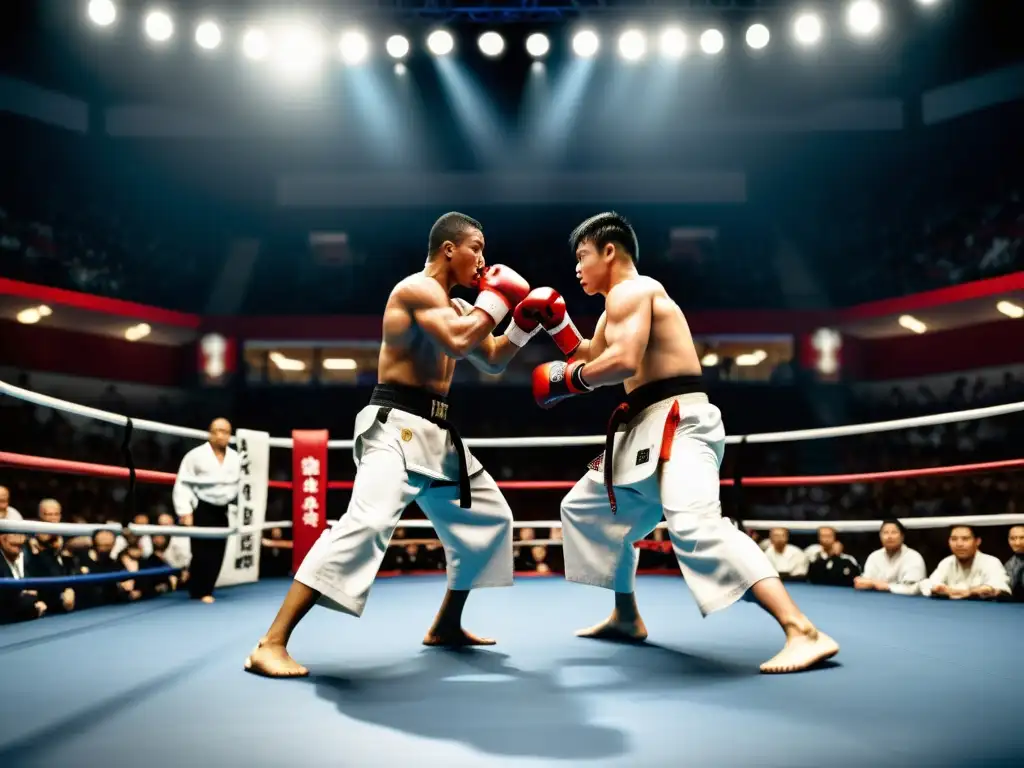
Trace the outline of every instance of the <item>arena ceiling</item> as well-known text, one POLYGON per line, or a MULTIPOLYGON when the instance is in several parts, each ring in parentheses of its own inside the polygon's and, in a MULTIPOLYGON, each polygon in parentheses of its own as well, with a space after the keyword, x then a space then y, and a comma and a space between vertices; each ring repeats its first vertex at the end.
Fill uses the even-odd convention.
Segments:
MULTIPOLYGON (((344 4, 322 0, 168 0, 160 4, 176 18, 182 31, 164 50, 155 50, 142 33, 142 16, 150 4, 114 0, 124 7, 117 27, 99 32, 86 18, 87 0, 5 0, 0 6, 0 72, 104 106, 143 100, 180 104, 229 103, 244 86, 245 63, 240 56, 204 57, 191 42, 191 29, 202 15, 215 16, 228 31, 285 11, 306 18, 329 32, 355 23, 377 38, 398 30, 415 39, 435 27, 446 26, 469 41, 457 51, 479 73, 485 64, 472 42, 485 27, 497 29, 511 41, 505 59, 488 67, 488 82, 499 92, 515 93, 530 61, 520 47, 528 32, 541 29, 551 36, 553 55, 576 27, 584 22, 615 36, 625 24, 664 25, 666 19, 721 26, 734 44, 725 51, 735 65, 722 72, 729 98, 811 99, 840 92, 850 95, 904 96, 1005 65, 1022 57, 1013 2, 942 0, 925 14, 915 0, 878 0, 886 12, 885 38, 871 44, 854 43, 837 33, 825 40, 812 68, 791 66, 793 61, 774 40, 783 36, 800 4, 793 0, 430 0, 347 0, 344 4), (743 28, 758 19, 778 30, 765 55, 752 55, 742 46, 743 28), (766 72, 770 72, 770 90, 765 94, 766 72)), ((840 2, 825 4, 829 12, 840 13, 840 2)))

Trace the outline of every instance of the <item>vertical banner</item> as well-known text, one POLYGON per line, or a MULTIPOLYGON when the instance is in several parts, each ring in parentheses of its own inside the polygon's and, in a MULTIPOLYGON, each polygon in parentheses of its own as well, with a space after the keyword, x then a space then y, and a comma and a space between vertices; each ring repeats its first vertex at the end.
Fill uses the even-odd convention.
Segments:
POLYGON ((225 337, 217 333, 208 333, 203 336, 196 345, 198 379, 201 386, 223 386, 229 382, 235 370, 235 362, 236 348, 234 339, 225 337))
POLYGON ((236 446, 240 461, 239 489, 236 503, 229 508, 228 525, 232 528, 241 528, 242 532, 228 536, 224 559, 216 584, 217 588, 258 581, 262 531, 266 516, 269 474, 269 433, 239 429, 236 433, 236 446))
POLYGON ((303 559, 326 526, 328 435, 328 430, 298 430, 292 432, 293 446, 293 570, 297 570, 303 559))
POLYGON ((843 353, 843 337, 838 331, 828 328, 819 328, 812 334, 804 335, 801 340, 800 363, 805 370, 813 371, 816 380, 832 382, 842 379, 844 358, 843 353))

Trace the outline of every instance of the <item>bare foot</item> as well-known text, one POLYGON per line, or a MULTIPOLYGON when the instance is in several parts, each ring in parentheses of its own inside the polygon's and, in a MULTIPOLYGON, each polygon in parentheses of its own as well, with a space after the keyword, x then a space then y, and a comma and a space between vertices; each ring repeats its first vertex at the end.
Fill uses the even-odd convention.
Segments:
POLYGON ((215 602, 215 598, 211 595, 209 595, 201 598, 201 602, 207 604, 211 604, 215 602))
POLYGON ((806 632, 788 636, 784 648, 775 656, 760 666, 761 673, 774 674, 790 673, 802 671, 833 657, 839 652, 839 646, 837 642, 822 632, 812 629, 806 632))
POLYGON ((423 641, 423 645, 434 647, 444 647, 453 648, 479 646, 490 646, 496 644, 496 640, 487 638, 480 638, 459 627, 452 630, 436 628, 429 630, 423 641))
POLYGON ((245 671, 262 676, 275 678, 288 677, 304 677, 309 674, 308 670, 296 662, 288 653, 284 646, 267 644, 265 638, 260 640, 257 646, 249 656, 245 659, 244 666, 245 671))
POLYGON ((620 642, 642 642, 646 640, 648 633, 645 624, 639 617, 633 621, 624 621, 613 616, 601 623, 589 628, 578 630, 575 634, 579 637, 620 642))

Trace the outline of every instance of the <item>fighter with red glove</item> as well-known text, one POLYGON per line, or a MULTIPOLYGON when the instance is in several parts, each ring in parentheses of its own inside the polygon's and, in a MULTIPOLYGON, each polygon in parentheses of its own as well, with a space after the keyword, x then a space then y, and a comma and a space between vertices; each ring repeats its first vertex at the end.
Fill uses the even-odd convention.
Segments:
POLYGON ((592 387, 585 382, 583 370, 585 361, 553 361, 538 366, 533 370, 532 385, 535 400, 540 407, 547 409, 572 396, 592 391, 592 387))

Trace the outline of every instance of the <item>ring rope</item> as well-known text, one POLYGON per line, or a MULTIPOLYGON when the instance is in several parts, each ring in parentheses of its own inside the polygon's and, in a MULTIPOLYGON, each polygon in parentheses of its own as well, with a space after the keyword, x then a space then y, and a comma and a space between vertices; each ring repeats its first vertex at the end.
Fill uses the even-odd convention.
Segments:
MULTIPOLYGON (((1024 401, 1013 403, 884 421, 870 422, 845 426, 727 436, 725 440, 726 444, 736 444, 744 440, 749 443, 770 443, 831 438, 940 425, 971 420, 976 420, 1024 412, 1024 401)), ((15 386, 0 379, 0 393, 35 404, 121 426, 127 426, 127 416, 80 405, 15 386)), ((471 448, 498 448, 561 447, 604 445, 605 435, 587 436, 563 436, 484 438, 466 438, 464 443, 471 448)), ((132 419, 133 428, 139 430, 202 440, 209 439, 206 431, 141 419, 132 419)), ((328 440, 328 449, 352 449, 354 440, 328 440)), ((292 438, 272 437, 268 441, 271 447, 292 448, 292 438)))
MULTIPOLYGON (((830 527, 839 533, 878 532, 883 520, 769 520, 753 519, 743 521, 744 529, 765 530, 782 527, 793 533, 814 533, 823 527, 830 527)), ((946 528, 956 525, 988 527, 1024 525, 1024 514, 992 514, 986 515, 937 516, 927 517, 903 517, 900 522, 908 529, 923 529, 946 528)), ((0 533, 48 533, 67 536, 80 536, 103 530, 120 533, 121 527, 109 524, 87 524, 47 523, 39 521, 13 521, 0 519, 0 533)), ((137 535, 152 535, 185 536, 191 538, 220 538, 236 533, 252 532, 259 529, 255 527, 237 529, 139 525, 132 524, 128 528, 137 535)), ((511 525, 516 529, 562 529, 561 520, 516 520, 511 525)), ((427 519, 404 519, 395 527, 410 529, 433 529, 433 524, 427 519)), ((264 524, 261 530, 292 527, 289 520, 264 524)), ((655 527, 665 529, 669 526, 664 521, 655 527)), ((554 539, 535 543, 561 543, 554 539)), ((516 541, 516 545, 521 546, 528 542, 516 541)))
MULTIPOLYGON (((923 477, 974 473, 1024 468, 1024 459, 1006 460, 949 466, 833 475, 743 477, 743 486, 779 487, 787 486, 845 484, 923 477)), ((0 452, 0 465, 39 471, 49 471, 97 477, 122 478, 129 476, 127 468, 4 452, 0 452)), ((504 490, 568 490, 575 485, 577 481, 497 481, 498 487, 504 490)), ((176 480, 173 473, 148 470, 136 470, 137 479, 142 482, 172 486, 176 480)), ((351 490, 354 481, 341 481, 329 481, 328 488, 332 490, 351 490)), ((272 480, 268 482, 270 488, 292 489, 292 481, 272 480)), ((732 486, 736 481, 732 478, 721 478, 721 486, 732 486)))
POLYGON ((21 590, 28 590, 38 588, 56 587, 61 585, 74 586, 90 583, 100 583, 122 581, 131 581, 153 577, 173 575, 180 573, 182 569, 169 566, 154 568, 142 569, 135 571, 119 571, 104 573, 71 574, 66 576, 23 578, 25 579, 0 578, 0 589, 7 588, 21 590))
POLYGON ((207 539, 227 538, 233 535, 260 532, 276 528, 291 528, 294 521, 266 521, 260 526, 219 527, 167 526, 129 523, 126 527, 116 523, 51 523, 35 520, 18 520, 0 519, 0 533, 24 533, 28 534, 45 533, 71 537, 80 536, 90 536, 99 531, 107 531, 118 535, 126 531, 139 536, 165 535, 170 536, 185 536, 190 538, 207 539))

